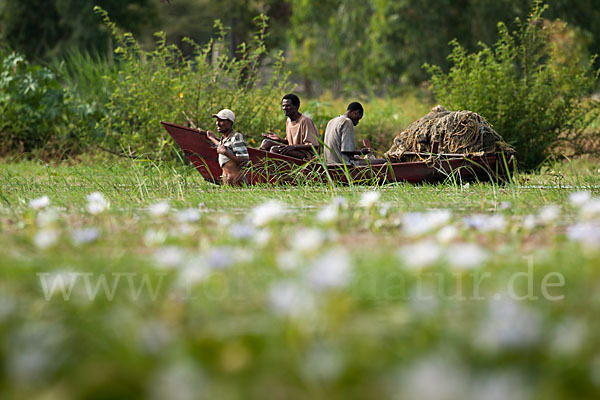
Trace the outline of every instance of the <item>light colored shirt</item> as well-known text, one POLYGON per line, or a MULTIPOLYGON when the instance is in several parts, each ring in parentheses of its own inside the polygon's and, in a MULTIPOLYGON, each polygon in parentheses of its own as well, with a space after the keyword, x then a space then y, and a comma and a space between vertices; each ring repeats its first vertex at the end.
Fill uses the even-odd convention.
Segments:
POLYGON ((341 115, 329 121, 327 125, 324 137, 325 148, 324 151, 325 162, 328 164, 343 163, 350 165, 355 165, 358 163, 350 157, 342 153, 345 151, 355 151, 356 147, 356 142, 354 126, 351 119, 344 115, 341 115))
POLYGON ((296 121, 293 121, 288 117, 286 121, 286 139, 289 145, 309 144, 315 146, 315 148, 319 148, 318 134, 316 126, 312 119, 302 114, 296 121))
MULTIPOLYGON (((220 141, 220 144, 224 145, 227 149, 238 157, 242 161, 249 161, 249 156, 247 147, 242 134, 237 132, 233 131, 227 137, 223 136, 220 141)), ((230 160, 227 156, 223 154, 219 154, 218 157, 219 164, 222 168, 230 160)))

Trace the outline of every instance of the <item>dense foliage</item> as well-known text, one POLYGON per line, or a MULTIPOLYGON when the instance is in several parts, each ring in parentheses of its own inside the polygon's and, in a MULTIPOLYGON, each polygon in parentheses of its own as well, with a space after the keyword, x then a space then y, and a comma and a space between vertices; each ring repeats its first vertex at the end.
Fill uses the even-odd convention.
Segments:
MULTIPOLYGON (((76 0, 0 0, 0 38, 30 59, 49 58, 74 48, 111 55, 112 44, 109 32, 92 12, 93 4, 101 6, 119 26, 133 33, 144 46, 152 46, 152 32, 166 31, 168 44, 175 43, 189 56, 195 50, 182 39, 188 36, 198 43, 207 43, 213 35, 212 21, 219 18, 228 29, 226 48, 234 56, 238 45, 251 40, 255 29, 252 19, 262 13, 270 18, 270 35, 266 38, 269 48, 287 50, 288 65, 296 72, 292 78, 308 95, 318 95, 324 90, 385 93, 396 92, 428 78, 421 65, 425 62, 447 68, 448 43, 455 38, 469 51, 476 51, 479 41, 491 46, 496 39, 496 23, 501 20, 512 30, 514 17, 526 18, 531 0, 500 0, 494 1, 456 0, 318 0, 277 1, 273 0, 236 1, 232 0, 173 0, 169 2, 156 0, 98 0, 91 2, 76 0)), ((559 18, 573 26, 584 55, 600 53, 600 10, 596 0, 548 0, 549 8, 547 17, 552 20, 559 18)))
POLYGON ((73 144, 67 137, 69 130, 69 108, 64 98, 64 92, 55 74, 47 68, 37 65, 32 65, 22 56, 16 53, 0 50, 0 132, 2 139, 0 143, 0 152, 13 149, 23 151, 30 151, 35 148, 45 147, 51 141, 53 148, 59 148, 73 144))
POLYGON ((459 110, 468 109, 484 115, 504 138, 517 149, 521 166, 525 168, 535 168, 564 142, 581 147, 593 140, 593 135, 585 135, 586 129, 600 114, 600 108, 597 101, 586 99, 597 85, 598 71, 594 71, 592 61, 583 60, 567 46, 561 46, 555 39, 566 33, 564 24, 545 21, 542 17, 545 7, 537 0, 526 23, 516 20, 517 30, 511 33, 505 24, 499 23, 499 39, 492 48, 482 44, 481 50, 471 54, 455 40, 449 59, 453 65, 447 74, 438 66, 427 66, 431 73, 433 90, 439 102, 449 108, 459 110))
POLYGON ((232 58, 222 49, 225 33, 218 21, 219 38, 202 47, 190 40, 186 40, 194 49, 193 57, 185 58, 177 46, 166 44, 164 33, 157 33, 157 47, 150 51, 143 50, 130 33, 121 33, 105 11, 97 8, 112 31, 118 45, 116 52, 121 60, 118 75, 109 81, 114 88, 107 105, 108 112, 101 122, 106 134, 104 144, 112 148, 119 148, 136 155, 149 154, 157 158, 173 156, 173 144, 165 130, 158 124, 162 120, 211 129, 215 126, 211 115, 223 108, 231 108, 236 115, 235 130, 259 134, 276 125, 281 114, 278 101, 288 88, 286 74, 282 72, 283 59, 280 53, 273 59, 269 76, 263 82, 258 66, 266 51, 264 37, 267 21, 265 15, 257 19, 258 29, 250 45, 242 43, 238 48, 238 58, 232 58))

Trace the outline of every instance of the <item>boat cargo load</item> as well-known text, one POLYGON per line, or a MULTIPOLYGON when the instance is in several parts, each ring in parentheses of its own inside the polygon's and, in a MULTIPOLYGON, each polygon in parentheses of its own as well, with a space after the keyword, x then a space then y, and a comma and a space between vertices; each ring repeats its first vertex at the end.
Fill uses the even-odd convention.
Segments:
POLYGON ((458 154, 476 156, 482 156, 486 154, 504 154, 508 157, 515 155, 515 150, 496 132, 488 121, 480 115, 471 111, 450 111, 438 104, 428 114, 411 124, 393 139, 391 148, 384 154, 393 161, 425 161, 429 158, 433 159, 437 154, 458 154))

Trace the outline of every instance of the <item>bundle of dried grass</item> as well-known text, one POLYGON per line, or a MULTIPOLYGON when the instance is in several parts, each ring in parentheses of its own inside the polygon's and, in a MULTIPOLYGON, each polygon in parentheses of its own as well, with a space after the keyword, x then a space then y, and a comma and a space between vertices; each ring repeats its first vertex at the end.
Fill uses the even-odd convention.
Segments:
POLYGON ((430 113, 414 122, 393 139, 392 147, 386 152, 386 156, 392 160, 405 161, 412 159, 430 159, 435 154, 459 154, 482 155, 486 153, 497 153, 514 154, 515 150, 508 144, 501 137, 483 117, 471 111, 449 111, 439 105, 432 109, 430 113))

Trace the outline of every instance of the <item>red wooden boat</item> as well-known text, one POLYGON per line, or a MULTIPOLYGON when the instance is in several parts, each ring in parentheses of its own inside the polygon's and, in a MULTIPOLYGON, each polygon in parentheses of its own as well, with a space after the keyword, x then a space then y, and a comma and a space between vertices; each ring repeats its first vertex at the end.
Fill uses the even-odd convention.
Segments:
MULTIPOLYGON (((246 179, 251 184, 296 184, 309 181, 336 183, 381 184, 395 182, 417 183, 422 182, 438 182, 448 180, 459 182, 476 181, 504 181, 512 174, 515 161, 512 155, 506 157, 502 154, 467 155, 451 154, 438 154, 432 159, 429 154, 421 154, 426 161, 394 162, 351 167, 341 164, 325 165, 322 157, 307 161, 248 147, 250 162, 246 167, 246 179)), ((218 156, 215 146, 206 138, 206 134, 200 133, 194 129, 167 122, 160 122, 196 168, 207 181, 220 184, 222 171, 218 163, 218 156)), ((414 159, 415 153, 409 153, 414 159)))

